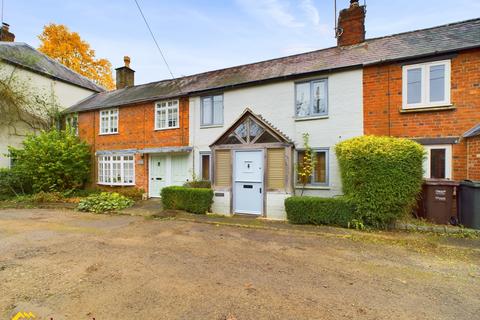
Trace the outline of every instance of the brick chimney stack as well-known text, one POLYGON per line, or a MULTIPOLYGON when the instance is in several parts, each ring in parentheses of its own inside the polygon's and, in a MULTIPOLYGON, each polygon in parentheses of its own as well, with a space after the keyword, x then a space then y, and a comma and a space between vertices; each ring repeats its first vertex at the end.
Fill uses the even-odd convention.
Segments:
POLYGON ((350 7, 341 11, 340 12, 338 20, 337 41, 338 46, 344 46, 353 45, 361 43, 365 41, 365 25, 366 7, 359 5, 359 0, 350 0, 350 7))
POLYGON ((15 38, 15 36, 13 33, 9 32, 9 24, 5 23, 3 23, 1 28, 0 29, 0 41, 10 42, 14 42, 15 38))
POLYGON ((127 87, 134 86, 134 75, 135 71, 130 68, 130 57, 126 56, 124 56, 124 66, 122 67, 116 68, 116 87, 117 89, 121 89, 127 87))

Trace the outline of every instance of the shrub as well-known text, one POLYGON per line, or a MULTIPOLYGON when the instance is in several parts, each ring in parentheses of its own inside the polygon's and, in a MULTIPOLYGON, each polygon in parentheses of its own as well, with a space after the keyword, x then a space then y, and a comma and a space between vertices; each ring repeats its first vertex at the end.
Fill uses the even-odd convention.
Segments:
POLYGON ((81 211, 86 211, 90 212, 99 213, 115 211, 123 209, 129 207, 133 205, 134 201, 128 198, 117 193, 102 192, 98 194, 92 194, 86 198, 79 201, 78 208, 81 211))
POLYGON ((27 194, 32 192, 31 183, 30 179, 24 174, 16 168, 10 169, 0 168, 0 195, 5 198, 18 195, 27 194))
POLYGON ((211 182, 207 180, 192 180, 194 181, 189 181, 184 184, 184 187, 191 188, 203 188, 210 189, 211 187, 211 182))
POLYGON ((354 206, 344 197, 329 198, 325 198, 305 196, 295 196, 285 199, 285 207, 287 214, 287 218, 291 223, 298 224, 312 224, 319 225, 321 224, 348 227, 351 222, 356 219, 354 206))
POLYGON ((134 187, 102 187, 101 190, 107 192, 115 192, 128 198, 135 200, 135 201, 142 200, 145 190, 143 189, 138 188, 134 187))
POLYGON ((80 140, 71 130, 62 131, 54 130, 41 132, 38 136, 32 135, 28 136, 23 143, 23 149, 9 148, 9 150, 15 160, 15 170, 22 173, 27 179, 31 179, 34 192, 45 191, 62 191, 70 189, 81 188, 88 178, 90 170, 90 154, 88 145, 80 140))
POLYGON ((48 203, 63 202, 64 198, 64 196, 59 192, 44 192, 42 191, 40 192, 32 195, 31 199, 33 202, 40 203, 48 203))
POLYGON ((388 137, 363 136, 347 140, 340 143, 335 148, 340 168, 344 194, 355 205, 359 219, 369 225, 376 227, 383 227, 411 211, 416 202, 417 197, 421 189, 423 172, 422 165, 424 154, 423 147, 412 140, 388 137))
POLYGON ((161 194, 163 207, 166 209, 176 209, 198 214, 205 214, 210 208, 213 201, 213 190, 204 188, 190 188, 175 186, 162 188, 161 194))

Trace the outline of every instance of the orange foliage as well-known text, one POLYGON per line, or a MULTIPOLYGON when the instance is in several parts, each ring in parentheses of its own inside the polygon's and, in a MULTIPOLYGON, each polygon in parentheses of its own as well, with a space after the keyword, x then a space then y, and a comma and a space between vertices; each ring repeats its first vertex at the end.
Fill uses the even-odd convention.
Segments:
POLYGON ((90 79, 97 84, 110 90, 115 88, 112 76, 111 63, 105 59, 96 59, 94 51, 87 42, 83 41, 77 32, 70 32, 68 28, 64 25, 53 24, 45 25, 42 33, 39 37, 41 44, 38 50, 78 73, 90 79))

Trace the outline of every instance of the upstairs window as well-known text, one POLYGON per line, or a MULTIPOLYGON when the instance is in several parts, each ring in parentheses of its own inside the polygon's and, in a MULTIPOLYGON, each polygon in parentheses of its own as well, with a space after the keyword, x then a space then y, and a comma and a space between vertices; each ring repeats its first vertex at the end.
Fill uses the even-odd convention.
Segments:
POLYGON ((439 61, 412 65, 404 66, 403 69, 403 109, 416 108, 420 108, 442 106, 450 105, 450 60, 439 61))
POLYGON ((327 79, 320 79, 307 82, 296 83, 295 88, 295 113, 296 117, 310 117, 326 115, 328 114, 328 90, 327 79))
POLYGON ((100 134, 113 134, 118 133, 118 114, 119 112, 117 108, 112 109, 104 110, 100 111, 100 134))
POLYGON ((179 128, 179 100, 171 100, 165 101, 157 102, 155 108, 155 130, 169 129, 174 128, 179 128))
POLYGON ((66 126, 67 128, 71 128, 75 134, 76 135, 78 136, 78 114, 70 114, 65 118, 66 126))
POLYGON ((223 125, 223 95, 216 95, 212 96, 206 96, 201 98, 201 125, 204 126, 219 125, 223 125))

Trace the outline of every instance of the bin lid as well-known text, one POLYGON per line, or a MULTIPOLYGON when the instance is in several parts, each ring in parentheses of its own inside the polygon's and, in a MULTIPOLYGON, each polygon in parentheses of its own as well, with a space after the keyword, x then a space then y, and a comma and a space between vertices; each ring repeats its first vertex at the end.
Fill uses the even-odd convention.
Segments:
POLYGON ((460 185, 465 186, 471 187, 474 188, 480 188, 480 181, 464 180, 460 182, 460 185))
POLYGON ((458 186, 459 184, 457 181, 448 179, 424 179, 424 184, 426 185, 430 185, 447 186, 458 186))

